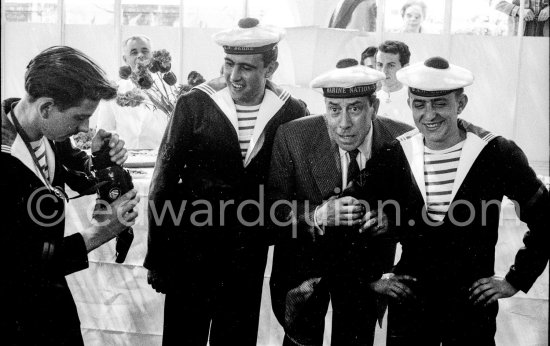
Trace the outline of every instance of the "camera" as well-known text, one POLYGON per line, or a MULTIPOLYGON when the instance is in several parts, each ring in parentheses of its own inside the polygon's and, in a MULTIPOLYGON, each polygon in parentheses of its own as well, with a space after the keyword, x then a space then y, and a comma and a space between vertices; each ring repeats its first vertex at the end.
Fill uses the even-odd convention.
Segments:
MULTIPOLYGON (((98 184, 97 190, 98 198, 110 204, 124 194, 134 188, 131 176, 129 172, 110 160, 108 141, 106 141, 99 150, 93 153, 95 176, 98 184)), ((126 257, 132 242, 134 238, 133 229, 129 227, 116 236, 116 263, 123 263, 126 257)))

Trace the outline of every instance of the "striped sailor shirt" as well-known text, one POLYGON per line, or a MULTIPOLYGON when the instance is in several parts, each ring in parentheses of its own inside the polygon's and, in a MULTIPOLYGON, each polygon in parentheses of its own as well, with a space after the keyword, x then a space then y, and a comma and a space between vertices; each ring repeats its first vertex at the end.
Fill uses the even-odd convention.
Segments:
POLYGON ((237 114, 238 122, 238 138, 242 156, 244 162, 250 143, 250 141, 253 135, 254 129, 258 115, 260 105, 249 106, 235 105, 237 114))
POLYGON ((449 148, 442 150, 432 150, 426 147, 424 149, 424 173, 426 190, 427 204, 427 211, 429 218, 435 221, 442 221, 450 206, 453 188, 454 183, 459 163, 464 141, 461 142, 449 148))
POLYGON ((34 154, 36 157, 40 167, 39 168, 43 171, 46 178, 51 181, 50 179, 48 166, 47 162, 46 147, 44 143, 44 138, 43 136, 40 140, 32 142, 30 142, 31 146, 34 150, 34 154))

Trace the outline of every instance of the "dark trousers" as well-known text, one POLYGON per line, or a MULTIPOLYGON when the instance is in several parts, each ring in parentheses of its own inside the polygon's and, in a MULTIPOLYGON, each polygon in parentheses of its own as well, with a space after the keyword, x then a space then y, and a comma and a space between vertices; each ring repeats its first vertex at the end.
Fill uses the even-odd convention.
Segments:
POLYGON ((330 299, 333 303, 331 346, 372 345, 374 340, 376 317, 376 306, 373 297, 364 286, 359 283, 357 278, 337 277, 339 278, 323 278, 314 286, 313 293, 305 300, 297 298, 299 306, 292 308, 293 300, 287 292, 285 311, 288 318, 289 309, 292 309, 291 323, 285 326, 285 338, 282 346, 307 345, 322 345, 325 326, 325 319, 330 299))
POLYGON ((170 288, 166 295, 164 318, 163 345, 182 345, 191 346, 196 345, 205 346, 209 340, 211 346, 222 345, 256 345, 265 266, 267 258, 267 247, 241 250, 236 253, 229 254, 229 258, 219 258, 202 268, 193 268, 172 283, 170 288))
POLYGON ((404 302, 399 304, 393 301, 389 303, 387 341, 388 346, 422 345, 429 346, 435 345, 452 346, 470 345, 479 346, 495 346, 494 338, 496 331, 496 318, 498 311, 498 302, 487 307, 475 306, 467 299, 467 290, 452 292, 446 291, 447 285, 438 285, 445 295, 434 292, 429 293, 416 290, 417 299, 404 302))

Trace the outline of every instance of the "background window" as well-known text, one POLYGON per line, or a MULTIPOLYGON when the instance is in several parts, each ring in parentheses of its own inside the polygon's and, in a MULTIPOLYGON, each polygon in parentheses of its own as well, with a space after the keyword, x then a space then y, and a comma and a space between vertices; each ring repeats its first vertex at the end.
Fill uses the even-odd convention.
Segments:
POLYGON ((90 0, 86 1, 76 0, 64 0, 65 8, 65 18, 66 24, 81 24, 104 25, 114 25, 114 0, 90 0))
POLYGON ((122 10, 122 25, 135 26, 179 26, 180 10, 180 0, 164 0, 160 1, 150 0, 127 0, 121 2, 122 10))
POLYGON ((248 0, 248 16, 258 18, 262 24, 268 25, 272 25, 280 27, 286 27, 307 26, 313 24, 313 17, 309 15, 313 5, 312 1, 305 1, 283 0, 276 1, 254 0, 248 0))
POLYGON ((12 0, 4 2, 6 20, 10 22, 21 22, 44 23, 57 23, 57 0, 44 0, 40 1, 24 0, 12 0))
POLYGON ((186 0, 184 3, 184 16, 183 25, 186 27, 211 28, 228 28, 236 26, 239 19, 243 17, 245 2, 244 0, 186 0))

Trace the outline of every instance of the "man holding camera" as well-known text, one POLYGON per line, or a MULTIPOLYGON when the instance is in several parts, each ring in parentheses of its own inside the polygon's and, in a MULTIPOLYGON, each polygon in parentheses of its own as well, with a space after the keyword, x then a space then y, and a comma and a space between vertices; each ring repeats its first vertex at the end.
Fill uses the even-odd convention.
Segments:
MULTIPOLYGON (((138 213, 133 210, 139 200, 135 190, 131 190, 94 217, 95 222, 90 226, 64 238, 64 211, 68 198, 64 190, 65 183, 77 192, 90 194, 94 192, 94 180, 91 175, 96 160, 72 146, 70 137, 80 132, 87 132, 90 117, 97 107, 100 100, 115 98, 116 90, 106 78, 103 70, 82 53, 69 47, 58 46, 46 49, 30 61, 25 76, 25 96, 21 99, 7 99, 2 104, 2 140, 1 165, 6 178, 0 182, 5 201, 3 211, 7 217, 3 222, 5 250, 1 252, 6 255, 2 284, 8 298, 8 330, 16 344, 83 345, 79 319, 65 276, 88 267, 87 253, 108 241, 133 224, 138 213)), ((115 136, 100 129, 92 142, 92 152, 96 152, 108 141, 110 161, 120 166, 127 158, 124 142, 115 136)))

